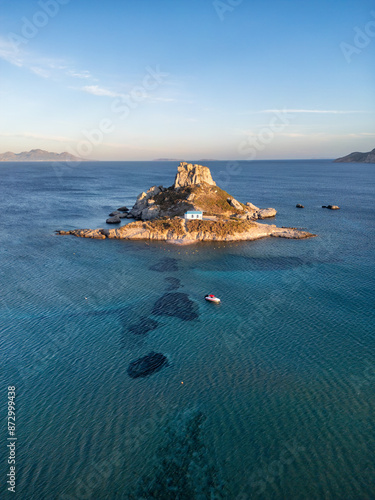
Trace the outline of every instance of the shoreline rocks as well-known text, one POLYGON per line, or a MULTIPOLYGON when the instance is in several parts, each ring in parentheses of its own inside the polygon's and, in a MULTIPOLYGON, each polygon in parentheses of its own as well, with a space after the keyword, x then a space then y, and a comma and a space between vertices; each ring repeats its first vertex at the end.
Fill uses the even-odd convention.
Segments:
POLYGON ((121 222, 120 216, 119 218, 116 214, 116 216, 113 216, 107 219, 106 218, 106 223, 109 224, 117 224, 121 222))
POLYGON ((143 222, 139 221, 133 222, 116 229, 77 229, 69 231, 55 231, 60 235, 72 235, 78 237, 102 239, 151 240, 179 244, 189 244, 204 241, 249 241, 272 236, 293 239, 309 238, 317 236, 306 231, 302 231, 291 228, 281 228, 274 225, 265 224, 247 220, 191 221, 186 222, 180 218, 143 222))

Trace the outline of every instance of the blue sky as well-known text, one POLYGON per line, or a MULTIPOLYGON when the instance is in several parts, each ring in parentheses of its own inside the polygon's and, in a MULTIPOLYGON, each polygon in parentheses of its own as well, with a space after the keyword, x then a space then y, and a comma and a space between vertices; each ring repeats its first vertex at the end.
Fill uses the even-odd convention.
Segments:
POLYGON ((70 0, 0 0, 0 97, 1 101, 0 152, 11 151, 17 152, 37 148, 58 152, 67 151, 94 160, 147 160, 160 157, 192 159, 206 158, 225 159, 332 158, 355 150, 366 151, 375 148, 375 64, 375 4, 369 0, 318 0, 311 2, 292 0, 141 0, 134 1, 70 0))

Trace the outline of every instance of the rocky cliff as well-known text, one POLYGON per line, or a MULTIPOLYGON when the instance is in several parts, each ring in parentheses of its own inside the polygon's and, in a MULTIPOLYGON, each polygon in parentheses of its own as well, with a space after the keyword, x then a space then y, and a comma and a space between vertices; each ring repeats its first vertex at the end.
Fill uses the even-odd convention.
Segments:
POLYGON ((177 172, 175 179, 174 185, 174 189, 184 188, 190 186, 208 185, 212 186, 216 186, 216 184, 213 180, 209 168, 201 165, 195 164, 190 164, 185 162, 181 162, 178 167, 177 172))
POLYGON ((198 210, 203 211, 205 216, 213 216, 219 218, 237 217, 253 220, 276 216, 276 210, 271 208, 261 209, 250 203, 244 204, 238 201, 225 191, 218 187, 212 178, 210 170, 205 166, 180 162, 173 186, 166 188, 162 186, 154 186, 139 195, 133 208, 129 211, 128 218, 134 218, 138 220, 152 220, 162 217, 181 217, 189 210, 198 210))
POLYGON ((349 155, 336 159, 335 162, 356 162, 371 163, 375 163, 375 148, 371 151, 366 153, 356 152, 350 153, 349 155))

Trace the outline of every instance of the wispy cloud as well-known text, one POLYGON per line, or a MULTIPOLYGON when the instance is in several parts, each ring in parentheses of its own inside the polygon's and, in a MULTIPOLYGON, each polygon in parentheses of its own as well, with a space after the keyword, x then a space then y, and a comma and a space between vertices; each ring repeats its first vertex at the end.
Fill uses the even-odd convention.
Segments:
POLYGON ((11 42, 0 36, 0 59, 20 68, 27 70, 40 77, 45 78, 59 78, 68 76, 72 78, 87 79, 94 79, 88 70, 77 70, 74 68, 69 68, 69 65, 64 60, 45 57, 39 55, 17 47, 11 42))
POLYGON ((83 90, 83 91, 96 96, 119 97, 123 96, 123 94, 104 88, 97 85, 88 85, 90 86, 85 86, 80 89, 83 90))
POLYGON ((44 68, 39 67, 35 66, 31 66, 29 69, 35 74, 43 78, 48 78, 51 76, 51 72, 44 68))
MULTIPOLYGON (((176 102, 177 100, 173 98, 159 97, 156 97, 152 98, 153 101, 158 102, 176 102)), ((147 95, 146 97, 148 97, 147 95)))
POLYGON ((267 110, 262 110, 257 113, 276 113, 280 112, 289 113, 303 113, 310 114, 308 113, 319 114, 346 114, 361 113, 365 113, 365 111, 337 110, 329 110, 309 109, 265 109, 267 110))
POLYGON ((70 138, 63 136, 48 135, 26 132, 18 133, 14 133, 0 132, 0 137, 26 138, 38 140, 46 140, 65 143, 73 141, 72 140, 72 138, 70 138))
POLYGON ((72 70, 70 70, 66 72, 67 75, 75 78, 84 79, 89 79, 93 78, 90 72, 86 70, 80 71, 72 70))
MULTIPOLYGON (((131 95, 126 94, 109 89, 103 87, 98 85, 87 85, 80 88, 80 90, 93 95, 101 97, 110 97, 115 98, 113 97, 131 98, 131 95)), ((145 92, 142 97, 142 100, 152 103, 171 103, 178 102, 178 100, 174 98, 166 97, 156 97, 149 94, 145 92)))
POLYGON ((15 66, 22 67, 23 63, 22 58, 19 52, 12 43, 0 36, 0 58, 6 61, 15 66))

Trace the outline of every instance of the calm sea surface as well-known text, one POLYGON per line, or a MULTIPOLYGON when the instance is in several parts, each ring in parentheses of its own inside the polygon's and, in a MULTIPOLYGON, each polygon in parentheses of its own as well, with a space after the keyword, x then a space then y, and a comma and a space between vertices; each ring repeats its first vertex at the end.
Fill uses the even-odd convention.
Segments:
POLYGON ((375 452, 375 361, 374 212, 375 164, 335 164, 329 161, 242 161, 235 172, 224 162, 209 162, 214 180, 239 200, 278 209, 277 225, 306 228, 319 236, 308 240, 267 239, 241 243, 209 243, 180 247, 159 243, 83 239, 53 234, 56 229, 105 227, 108 213, 122 205, 132 206, 138 194, 152 185, 172 185, 176 169, 176 162, 87 162, 73 168, 37 163, 0 163, 0 311, 1 463, 1 498, 11 498, 6 489, 8 466, 6 407, 8 386, 16 386, 17 498, 30 500, 59 499, 254 499, 375 499, 375 452), (129 363, 154 351, 166 355, 169 364, 149 377, 133 379, 127 373, 129 363), (183 317, 155 315, 154 304, 166 293, 182 299, 183 317), (207 292, 221 297, 221 305, 208 304, 202 299, 207 292), (340 211, 322 210, 325 204, 339 204, 340 211), (304 210, 295 209, 296 202, 306 205, 304 210), (152 318, 154 329, 143 328, 152 318))

